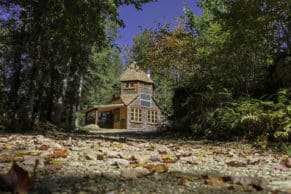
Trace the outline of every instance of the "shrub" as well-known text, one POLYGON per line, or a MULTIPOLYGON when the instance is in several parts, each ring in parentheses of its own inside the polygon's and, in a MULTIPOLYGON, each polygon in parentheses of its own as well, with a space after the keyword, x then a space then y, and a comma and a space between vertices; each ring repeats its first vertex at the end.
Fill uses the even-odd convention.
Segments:
POLYGON ((249 139, 253 139, 262 136, 266 136, 272 140, 288 140, 291 136, 291 90, 285 89, 281 89, 275 96, 273 101, 262 100, 249 98, 239 99, 234 102, 229 103, 225 103, 221 108, 217 108, 214 113, 212 117, 208 119, 208 126, 206 130, 207 136, 212 138, 227 137, 229 138, 234 137, 245 137, 249 139))

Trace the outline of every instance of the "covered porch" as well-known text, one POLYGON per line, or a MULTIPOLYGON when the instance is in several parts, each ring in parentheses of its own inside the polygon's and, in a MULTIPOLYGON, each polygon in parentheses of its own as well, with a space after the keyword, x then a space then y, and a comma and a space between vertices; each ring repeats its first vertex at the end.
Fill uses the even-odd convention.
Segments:
POLYGON ((127 109, 125 105, 123 104, 110 104, 106 105, 100 105, 89 108, 83 111, 85 114, 85 123, 86 125, 90 124, 94 124, 99 126, 101 128, 127 129, 127 109))

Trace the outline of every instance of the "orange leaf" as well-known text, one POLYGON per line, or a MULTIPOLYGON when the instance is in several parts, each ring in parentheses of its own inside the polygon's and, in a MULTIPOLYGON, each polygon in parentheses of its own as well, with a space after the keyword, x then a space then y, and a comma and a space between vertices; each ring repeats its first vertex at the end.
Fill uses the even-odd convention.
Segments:
POLYGON ((59 157, 66 158, 69 154, 70 153, 66 150, 57 149, 53 149, 53 155, 52 153, 51 157, 56 158, 61 158, 59 157))
POLYGON ((156 164, 158 165, 148 164, 150 165, 145 165, 144 168, 147 168, 150 172, 150 174, 152 174, 156 172, 161 173, 167 172, 168 170, 168 166, 164 164, 156 164))

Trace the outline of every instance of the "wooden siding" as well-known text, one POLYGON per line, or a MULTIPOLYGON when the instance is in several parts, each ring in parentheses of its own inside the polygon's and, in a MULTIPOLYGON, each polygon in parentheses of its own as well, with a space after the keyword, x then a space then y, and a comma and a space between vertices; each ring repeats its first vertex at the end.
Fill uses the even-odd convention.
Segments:
POLYGON ((159 122, 161 117, 161 113, 159 108, 156 103, 152 100, 151 101, 151 107, 149 108, 140 106, 140 95, 135 101, 128 106, 127 111, 127 124, 128 128, 137 128, 152 129, 156 127, 156 124, 152 124, 148 123, 148 111, 153 110, 151 111, 156 111, 158 115, 158 122, 159 122), (142 111, 142 121, 140 122, 132 122, 131 119, 131 109, 133 108, 140 108, 142 111))
POLYGON ((115 115, 116 119, 115 121, 114 119, 114 128, 116 129, 127 128, 126 119, 127 121, 127 110, 126 106, 122 107, 119 109, 115 109, 117 110, 113 111, 115 115))

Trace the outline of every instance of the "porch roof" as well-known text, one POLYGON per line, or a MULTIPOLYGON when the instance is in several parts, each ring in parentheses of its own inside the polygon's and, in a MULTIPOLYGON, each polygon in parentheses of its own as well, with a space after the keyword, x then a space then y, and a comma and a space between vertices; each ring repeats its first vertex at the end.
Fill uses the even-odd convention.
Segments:
POLYGON ((114 109, 119 108, 125 106, 124 104, 109 104, 105 105, 96 105, 92 107, 86 109, 81 112, 84 113, 90 112, 96 109, 98 109, 98 111, 103 112, 114 110, 114 109))

